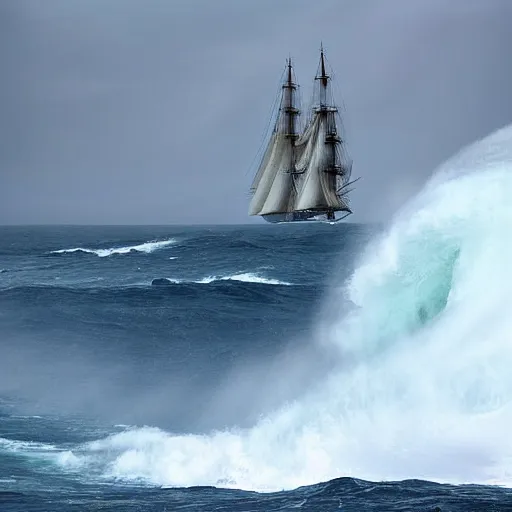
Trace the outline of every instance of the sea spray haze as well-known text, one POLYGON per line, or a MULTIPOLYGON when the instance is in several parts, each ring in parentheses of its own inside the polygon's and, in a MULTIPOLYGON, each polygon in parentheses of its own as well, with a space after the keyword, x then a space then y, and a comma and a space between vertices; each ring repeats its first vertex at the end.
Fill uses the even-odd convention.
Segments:
POLYGON ((512 444, 510 436, 512 385, 511 303, 512 213, 512 128, 506 128, 469 148, 443 166, 415 199, 385 228, 350 224, 246 227, 2 228, 0 246, 0 325, 2 331, 0 369, 0 498, 3 510, 174 510, 188 505, 189 509, 210 510, 355 510, 512 510, 512 492, 492 485, 512 483, 512 444), (456 487, 418 480, 373 484, 355 478, 374 480, 422 479, 449 484, 472 483, 486 485, 456 487))

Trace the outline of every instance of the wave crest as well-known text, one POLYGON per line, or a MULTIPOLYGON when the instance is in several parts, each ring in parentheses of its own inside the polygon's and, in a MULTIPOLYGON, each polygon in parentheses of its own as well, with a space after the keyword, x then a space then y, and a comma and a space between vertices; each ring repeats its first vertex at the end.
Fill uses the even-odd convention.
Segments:
POLYGON ((160 249, 164 248, 177 243, 176 239, 167 239, 169 240, 156 241, 152 241, 130 246, 116 247, 95 249, 78 247, 76 248, 55 250, 50 252, 50 254, 66 254, 81 253, 94 254, 99 257, 108 257, 114 255, 122 255, 134 252, 139 252, 148 254, 160 249))
POLYGON ((267 278, 257 274, 248 272, 246 273, 231 274, 226 276, 208 276, 198 280, 175 279, 171 278, 157 278, 152 281, 152 285, 159 286, 173 284, 209 284, 221 281, 234 281, 246 283, 253 283, 271 285, 292 286, 292 283, 286 282, 271 278, 267 278))

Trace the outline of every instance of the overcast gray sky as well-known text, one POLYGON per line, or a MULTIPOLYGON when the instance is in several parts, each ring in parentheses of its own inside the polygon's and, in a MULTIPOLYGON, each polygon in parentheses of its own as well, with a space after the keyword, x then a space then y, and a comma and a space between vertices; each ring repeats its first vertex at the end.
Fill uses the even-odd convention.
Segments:
POLYGON ((291 53, 304 99, 309 95, 321 40, 335 74, 338 100, 344 104, 345 128, 355 175, 362 177, 352 197, 353 221, 385 221, 408 197, 418 191, 434 167, 464 145, 512 121, 512 0, 32 0, 0 0, 0 223, 139 223, 246 223, 251 165, 259 148, 286 59, 291 53))

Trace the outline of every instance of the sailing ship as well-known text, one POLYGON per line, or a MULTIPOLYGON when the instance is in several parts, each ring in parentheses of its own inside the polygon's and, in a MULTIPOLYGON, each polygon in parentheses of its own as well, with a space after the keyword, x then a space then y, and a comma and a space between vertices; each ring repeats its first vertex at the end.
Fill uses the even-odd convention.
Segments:
POLYGON ((299 105, 298 85, 295 80, 291 59, 287 59, 285 79, 281 88, 275 124, 250 190, 252 196, 248 215, 259 216, 269 222, 323 221, 336 222, 352 214, 348 195, 355 180, 351 180, 352 162, 348 156, 345 144, 339 132, 341 120, 331 92, 331 77, 327 74, 323 47, 321 47, 319 68, 316 75, 312 101, 304 127, 300 128, 301 112, 299 105))

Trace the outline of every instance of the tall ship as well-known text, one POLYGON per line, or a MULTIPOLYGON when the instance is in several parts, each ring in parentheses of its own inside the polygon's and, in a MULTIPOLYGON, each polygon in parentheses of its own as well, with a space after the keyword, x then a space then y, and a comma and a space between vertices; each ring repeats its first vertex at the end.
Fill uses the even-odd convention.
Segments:
POLYGON ((301 123, 300 98, 291 60, 287 60, 284 80, 281 88, 274 126, 250 190, 252 196, 248 215, 259 216, 271 223, 306 221, 339 221, 352 214, 348 195, 355 180, 351 181, 352 163, 340 132, 341 119, 331 91, 331 78, 326 71, 323 46, 320 51, 320 62, 316 76, 311 105, 307 112, 305 122, 301 123))

